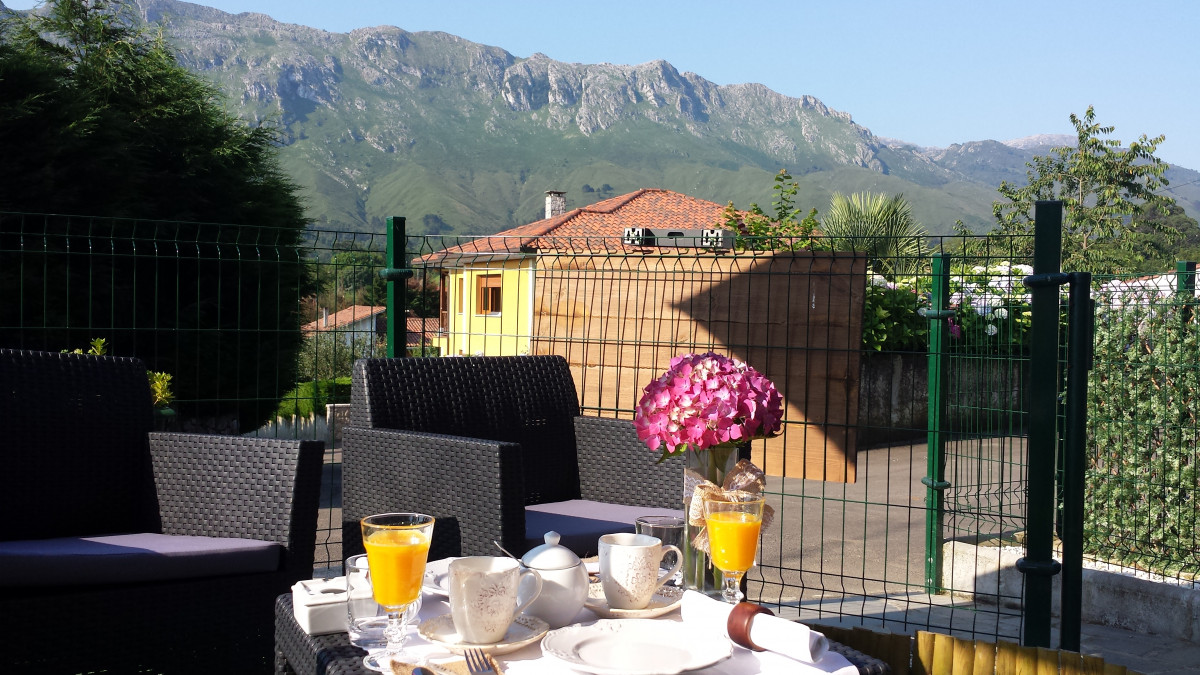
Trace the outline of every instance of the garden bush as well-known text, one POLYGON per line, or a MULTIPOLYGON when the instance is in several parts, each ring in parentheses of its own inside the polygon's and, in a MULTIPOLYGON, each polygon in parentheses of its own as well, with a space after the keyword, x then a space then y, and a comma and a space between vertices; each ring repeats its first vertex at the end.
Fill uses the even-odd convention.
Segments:
POLYGON ((1116 296, 1102 292, 1097 295, 1094 366, 1090 374, 1088 398, 1089 419, 1088 430, 1089 465, 1085 491, 1085 550, 1092 554, 1167 574, 1200 573, 1200 547, 1197 540, 1198 444, 1200 440, 1200 329, 1193 315, 1194 305, 1158 294, 1116 296))

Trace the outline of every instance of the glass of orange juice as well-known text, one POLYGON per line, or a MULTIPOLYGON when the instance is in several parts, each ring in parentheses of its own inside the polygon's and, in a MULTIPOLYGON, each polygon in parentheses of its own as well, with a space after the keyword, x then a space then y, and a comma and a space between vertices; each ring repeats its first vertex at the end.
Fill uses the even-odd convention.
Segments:
POLYGON ((705 501, 705 518, 712 564, 723 573, 724 587, 722 593, 724 599, 731 604, 736 604, 744 597, 740 590, 742 576, 754 565, 759 541, 764 503, 763 496, 741 491, 727 491, 708 495, 705 501))
POLYGON ((390 672, 389 660, 402 660, 403 644, 407 637, 407 608, 419 598, 435 520, 432 516, 414 513, 390 513, 370 516, 361 521, 364 547, 366 551, 374 598, 388 613, 388 622, 383 634, 388 643, 383 650, 368 654, 364 659, 364 665, 373 671, 390 672))

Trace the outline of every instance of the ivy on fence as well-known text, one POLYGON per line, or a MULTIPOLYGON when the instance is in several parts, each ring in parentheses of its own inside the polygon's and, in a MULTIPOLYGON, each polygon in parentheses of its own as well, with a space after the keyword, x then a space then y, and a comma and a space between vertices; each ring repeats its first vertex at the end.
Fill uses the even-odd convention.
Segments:
POLYGON ((1161 293, 1128 293, 1101 291, 1097 297, 1098 308, 1095 333, 1095 365, 1091 373, 1088 393, 1090 466, 1085 492, 1085 550, 1089 553, 1171 575, 1200 573, 1200 545, 1197 538, 1198 496, 1197 448, 1200 437, 1200 328, 1192 314, 1191 298, 1163 298, 1161 293))

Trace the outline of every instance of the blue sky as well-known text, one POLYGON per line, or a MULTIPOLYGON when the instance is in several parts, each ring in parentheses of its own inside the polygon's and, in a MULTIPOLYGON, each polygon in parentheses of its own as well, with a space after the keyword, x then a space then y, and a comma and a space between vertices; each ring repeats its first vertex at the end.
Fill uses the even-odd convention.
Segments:
MULTIPOLYGON (((438 30, 503 49, 521 58, 540 52, 563 62, 636 64, 661 58, 719 84, 758 82, 789 96, 812 95, 880 135, 931 147, 984 139, 1006 140, 1041 133, 1074 133, 1068 117, 1094 104, 1100 123, 1117 127, 1112 137, 1128 143, 1142 134, 1168 136, 1156 154, 1167 161, 1200 171, 1200 2, 1193 0, 989 0, 959 0, 683 1, 401 0, 209 0, 199 3, 230 12, 262 12, 278 20, 340 32, 374 25, 394 25, 410 31, 438 30)), ((2 0, 13 9, 37 4, 32 0, 2 0)))

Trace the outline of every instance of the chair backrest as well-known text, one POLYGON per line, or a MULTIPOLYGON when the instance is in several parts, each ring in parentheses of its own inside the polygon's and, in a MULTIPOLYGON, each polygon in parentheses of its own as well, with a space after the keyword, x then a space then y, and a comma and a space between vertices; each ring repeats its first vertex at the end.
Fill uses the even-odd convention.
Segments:
POLYGON ((881 660, 889 666, 888 675, 935 675, 958 672, 992 675, 1015 675, 1019 673, 1052 673, 1056 674, 1099 673, 1106 675, 1140 675, 1122 666, 1105 662, 1102 657, 1064 650, 1022 646, 1008 641, 994 642, 955 637, 947 634, 918 631, 913 635, 876 631, 861 627, 849 628, 812 623, 807 625, 825 634, 830 639, 881 660))
POLYGON ((159 525, 147 436, 153 424, 153 407, 145 366, 137 359, 1 349, 0 354, 0 410, 4 415, 4 469, 8 478, 0 497, 0 540, 32 539, 80 535, 158 531, 159 525))
POLYGON ((579 475, 573 419, 579 415, 578 399, 570 369, 562 356, 436 357, 361 360, 355 363, 351 403, 351 426, 408 430, 520 443, 527 505, 580 498, 579 475))

